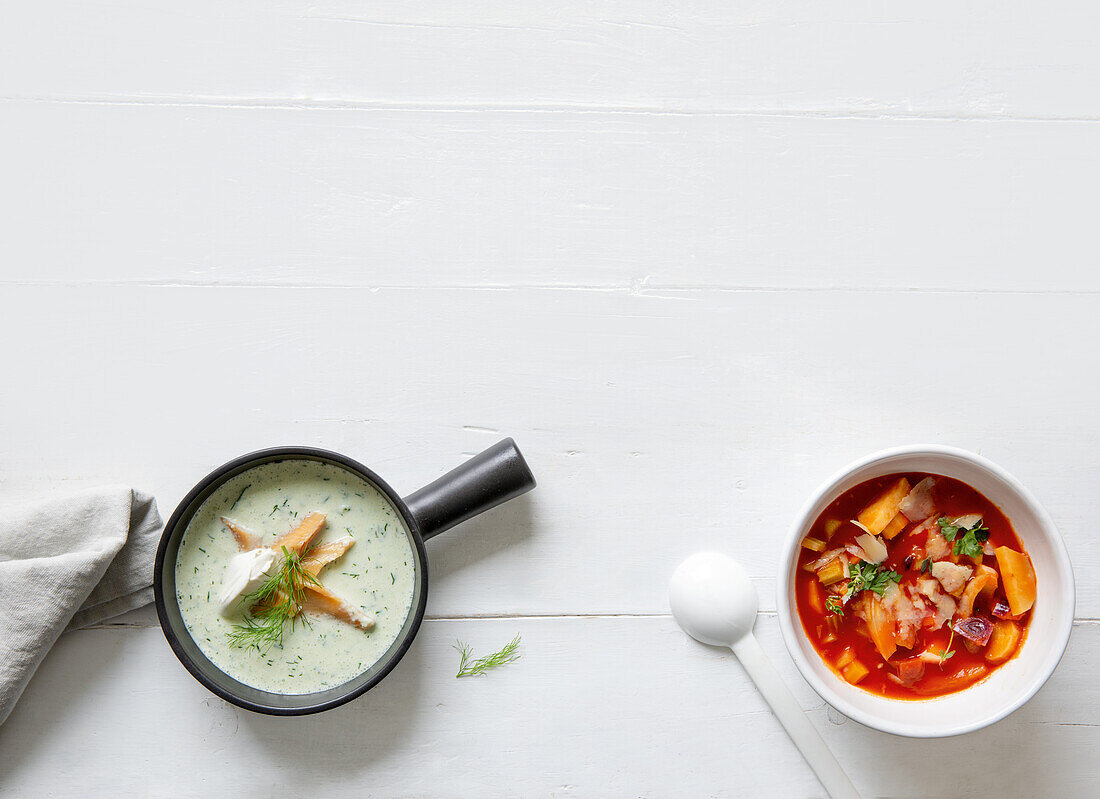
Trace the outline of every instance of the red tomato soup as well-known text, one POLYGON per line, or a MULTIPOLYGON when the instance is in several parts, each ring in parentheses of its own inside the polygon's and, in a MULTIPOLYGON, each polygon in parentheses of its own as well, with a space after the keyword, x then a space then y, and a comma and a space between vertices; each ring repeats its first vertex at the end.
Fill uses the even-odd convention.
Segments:
POLYGON ((801 545, 795 586, 798 612, 807 636, 825 663, 846 681, 872 693, 898 699, 922 699, 956 692, 971 686, 1011 659, 1024 643, 1036 593, 1035 572, 1009 520, 991 501, 967 484, 948 477, 923 473, 899 473, 868 480, 839 497, 817 518, 801 545))

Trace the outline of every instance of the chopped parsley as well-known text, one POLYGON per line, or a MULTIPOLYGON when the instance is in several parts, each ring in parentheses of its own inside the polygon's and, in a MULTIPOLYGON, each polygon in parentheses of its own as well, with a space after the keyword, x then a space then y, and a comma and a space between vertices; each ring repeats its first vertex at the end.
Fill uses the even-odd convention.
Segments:
POLYGON ((945 539, 954 543, 953 551, 956 556, 964 556, 977 557, 982 554, 984 542, 989 538, 990 533, 989 529, 983 526, 981 518, 969 529, 951 523, 945 516, 937 521, 945 539), (963 535, 958 537, 961 530, 963 535))
POLYGON ((975 557, 980 557, 983 553, 983 544, 989 538, 990 532, 988 529, 978 526, 968 531, 962 538, 955 542, 954 549, 954 554, 975 557))
POLYGON ((932 560, 930 557, 923 560, 921 564, 920 573, 922 574, 926 574, 931 572, 932 560))
POLYGON ((882 596, 891 582, 898 583, 901 579, 898 573, 883 566, 867 562, 861 561, 850 566, 851 576, 848 591, 848 597, 856 595, 859 591, 868 590, 882 596))
POLYGON ((942 517, 935 522, 941 529, 941 531, 945 539, 949 541, 954 541, 960 528, 958 525, 952 524, 947 517, 942 517))

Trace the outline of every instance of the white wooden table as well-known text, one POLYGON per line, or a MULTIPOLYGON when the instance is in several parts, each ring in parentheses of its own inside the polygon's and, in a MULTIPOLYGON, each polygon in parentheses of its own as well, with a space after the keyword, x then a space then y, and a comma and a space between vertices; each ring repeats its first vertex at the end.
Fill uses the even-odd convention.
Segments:
POLYGON ((704 547, 730 551, 752 569, 765 611, 757 626, 763 645, 866 796, 1095 796, 1100 738, 1100 549, 1096 537, 1100 304, 1096 194, 1100 179, 1100 6, 1082 2, 751 2, 404 2, 191 0, 181 3, 3 1, 0 17, 0 497, 123 481, 157 493, 164 516, 211 467, 253 448, 301 442, 348 452, 408 492, 506 434, 515 436, 541 482, 537 491, 430 543, 433 583, 427 621, 408 656, 380 687, 336 712, 290 720, 251 715, 210 696, 173 658, 149 610, 61 638, 0 733, 0 796, 648 797, 821 796, 823 792, 733 658, 685 640, 667 613, 665 582, 679 558, 704 547), (829 710, 798 676, 779 637, 773 592, 779 540, 807 494, 834 469, 875 448, 924 440, 979 450, 1028 483, 1061 526, 1078 574, 1078 619, 1063 665, 1032 703, 996 726, 961 739, 916 742, 875 733, 829 710), (484 652, 522 634, 523 660, 481 679, 455 680, 457 638, 484 652))

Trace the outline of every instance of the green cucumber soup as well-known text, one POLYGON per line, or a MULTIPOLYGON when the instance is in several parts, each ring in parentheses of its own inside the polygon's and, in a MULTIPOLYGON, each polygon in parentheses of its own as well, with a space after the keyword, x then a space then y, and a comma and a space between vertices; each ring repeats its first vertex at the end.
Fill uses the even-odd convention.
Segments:
POLYGON ((225 482, 204 501, 183 532, 175 567, 176 594, 182 618, 193 640, 210 661, 230 676, 257 689, 280 694, 303 694, 326 690, 355 678, 384 656, 399 636, 413 603, 416 558, 411 535, 398 511, 373 485, 340 466, 307 459, 291 459, 255 466, 225 482), (267 646, 243 645, 233 636, 257 614, 256 587, 274 578, 285 553, 275 542, 296 528, 310 514, 324 514, 324 525, 301 554, 305 564, 311 552, 342 551, 316 573, 316 592, 324 591, 329 603, 340 602, 344 618, 309 605, 282 628, 281 639, 267 646), (253 569, 253 579, 234 604, 218 600, 241 581, 230 564, 241 558, 243 549, 230 526, 249 532, 255 551, 246 555, 265 555, 253 569), (348 615, 364 622, 358 626, 347 621, 348 615))

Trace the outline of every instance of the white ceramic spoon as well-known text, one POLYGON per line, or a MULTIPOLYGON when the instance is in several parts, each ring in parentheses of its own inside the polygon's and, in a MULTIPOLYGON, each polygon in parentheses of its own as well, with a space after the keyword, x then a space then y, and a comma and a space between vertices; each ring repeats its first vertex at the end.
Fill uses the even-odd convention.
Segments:
POLYGON ((732 558, 718 552, 702 552, 689 557, 676 570, 671 579, 669 592, 672 614, 684 631, 703 644, 731 647, 791 738, 833 799, 860 799, 859 794, 768 659, 752 632, 758 609, 758 596, 746 571, 732 558))

